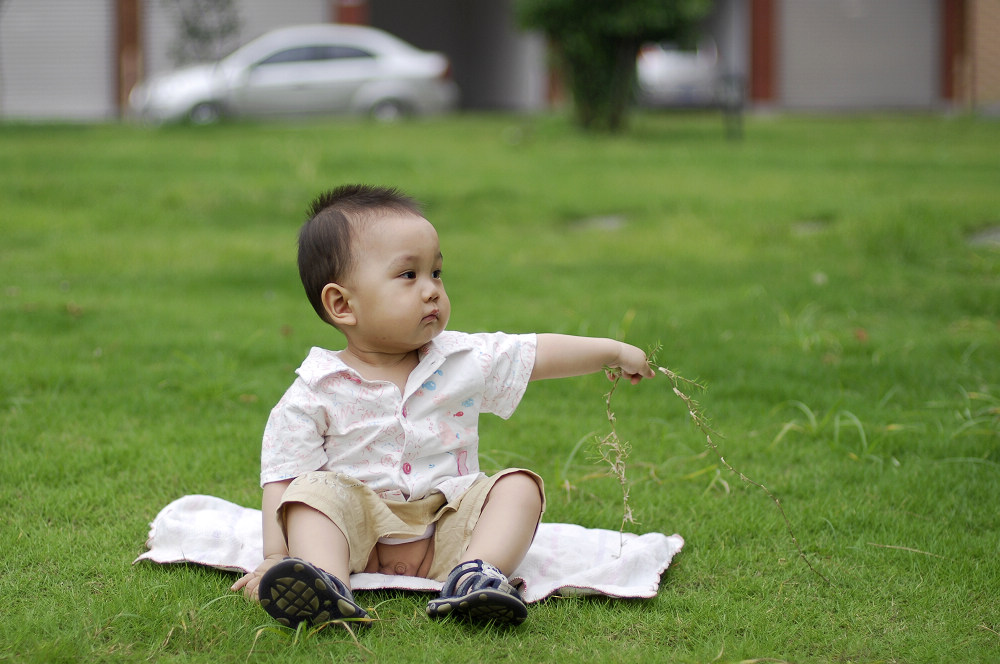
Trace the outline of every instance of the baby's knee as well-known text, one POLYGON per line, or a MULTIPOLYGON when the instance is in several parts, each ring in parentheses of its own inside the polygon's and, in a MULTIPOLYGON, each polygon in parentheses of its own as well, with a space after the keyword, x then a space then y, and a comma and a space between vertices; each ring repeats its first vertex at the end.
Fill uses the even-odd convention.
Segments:
POLYGON ((489 499, 498 498, 508 503, 513 502, 517 503, 520 508, 529 511, 541 511, 543 502, 542 489, 530 474, 522 472, 515 472, 499 478, 490 492, 489 499))

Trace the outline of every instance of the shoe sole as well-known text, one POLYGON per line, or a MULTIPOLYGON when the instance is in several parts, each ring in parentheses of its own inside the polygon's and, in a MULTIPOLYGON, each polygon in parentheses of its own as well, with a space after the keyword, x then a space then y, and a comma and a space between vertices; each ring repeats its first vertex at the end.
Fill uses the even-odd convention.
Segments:
POLYGON ((316 625, 338 620, 368 618, 367 613, 332 587, 315 568, 300 561, 284 561, 274 566, 265 576, 271 577, 267 586, 260 587, 260 604, 269 615, 285 626, 294 627, 303 622, 316 625))
POLYGON ((433 618, 441 618, 452 615, 458 618, 465 618, 479 622, 493 622, 499 624, 516 626, 524 622, 527 616, 527 608, 523 602, 507 593, 491 589, 482 589, 460 597, 432 600, 427 607, 427 614, 433 618))

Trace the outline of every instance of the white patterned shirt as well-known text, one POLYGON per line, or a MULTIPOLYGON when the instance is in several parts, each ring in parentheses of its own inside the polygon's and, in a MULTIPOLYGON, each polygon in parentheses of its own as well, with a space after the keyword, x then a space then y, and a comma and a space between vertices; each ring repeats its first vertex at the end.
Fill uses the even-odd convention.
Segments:
POLYGON ((392 381, 368 381, 339 358, 337 352, 314 347, 296 372, 298 377, 272 411, 264 431, 261 460, 261 484, 293 478, 308 471, 323 470, 345 473, 361 481, 384 498, 392 500, 420 499, 437 490, 450 499, 464 492, 479 477, 478 448, 478 417, 484 411, 508 419, 524 394, 535 362, 536 338, 534 334, 514 335, 495 333, 468 334, 446 330, 419 350, 419 365, 410 373, 403 394, 392 381))

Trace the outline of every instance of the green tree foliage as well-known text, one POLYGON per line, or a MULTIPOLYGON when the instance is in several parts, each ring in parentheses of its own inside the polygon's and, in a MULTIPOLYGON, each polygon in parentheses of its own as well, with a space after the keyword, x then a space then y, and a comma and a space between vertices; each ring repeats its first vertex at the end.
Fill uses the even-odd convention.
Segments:
POLYGON ((576 121, 586 130, 617 131, 624 126, 635 83, 635 64, 640 47, 645 42, 667 40, 686 42, 692 39, 698 24, 711 8, 711 0, 517 0, 518 19, 525 27, 542 30, 548 36, 558 57, 573 99, 576 121))

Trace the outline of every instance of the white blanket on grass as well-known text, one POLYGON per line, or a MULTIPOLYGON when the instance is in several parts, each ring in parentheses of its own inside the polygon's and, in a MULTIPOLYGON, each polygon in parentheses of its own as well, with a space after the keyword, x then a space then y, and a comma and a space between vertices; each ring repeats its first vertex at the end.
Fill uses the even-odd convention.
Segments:
MULTIPOLYGON (((617 598, 650 598, 657 594, 661 575, 685 543, 681 536, 650 533, 639 535, 559 523, 542 523, 524 561, 514 573, 512 581, 520 582, 525 601, 536 602, 553 595, 604 595, 617 598)), ((211 496, 187 495, 174 501, 161 510, 152 523, 147 543, 148 550, 136 559, 164 563, 193 563, 236 572, 245 572, 255 569, 262 560, 261 512, 211 496)), ((435 592, 441 588, 441 582, 416 577, 375 574, 354 574, 349 581, 355 590, 395 589, 435 592)))

